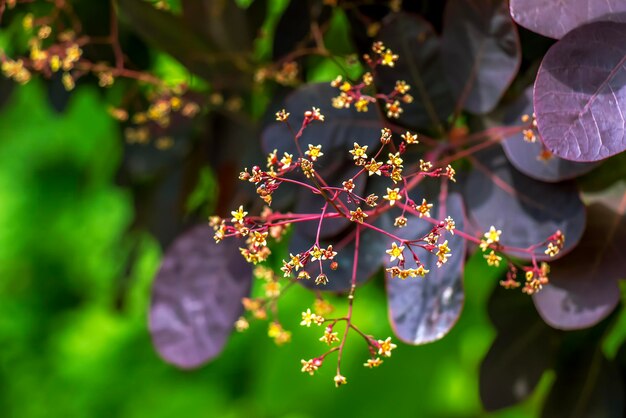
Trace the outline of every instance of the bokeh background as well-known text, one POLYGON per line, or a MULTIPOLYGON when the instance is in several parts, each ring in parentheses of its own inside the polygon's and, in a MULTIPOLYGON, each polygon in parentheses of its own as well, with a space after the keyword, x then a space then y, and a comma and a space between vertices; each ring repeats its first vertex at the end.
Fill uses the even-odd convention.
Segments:
MULTIPOLYGON (((312 303, 313 296, 301 288, 289 293, 281 307, 285 326, 293 332, 293 343, 277 348, 266 335, 267 323, 253 322, 249 331, 233 335, 220 357, 196 371, 181 371, 167 364, 154 353, 147 327, 150 287, 163 253, 163 238, 190 219, 171 219, 160 199, 140 200, 151 175, 149 158, 161 161, 157 151, 140 157, 124 143, 122 127, 106 111, 126 87, 123 83, 103 92, 89 79, 79 84, 74 92, 66 94, 57 79, 46 81, 36 79, 21 87, 3 79, 0 83, 0 417, 13 418, 159 418, 182 417, 230 418, 389 417, 536 417, 553 376, 548 372, 531 398, 520 405, 495 413, 484 412, 479 399, 479 366, 496 334, 487 314, 487 301, 502 272, 472 258, 465 269, 466 303, 459 323, 443 340, 420 348, 401 344, 380 369, 364 369, 361 344, 348 345, 344 372, 350 384, 335 390, 331 368, 322 369, 314 378, 300 372, 300 360, 320 352, 315 330, 298 327, 300 312, 312 303), (138 157, 143 164, 128 181, 128 165, 136 163, 138 157), (143 226, 158 224, 158 231, 143 226)), ((362 328, 375 335, 390 335, 382 275, 358 290, 355 316, 362 328)), ((130 36, 126 41, 127 50, 149 70, 170 81, 188 77, 186 70, 170 57, 130 36)), ((219 206, 216 174, 208 162, 203 162, 200 178, 193 182, 183 206, 191 213, 207 213, 219 206)), ((17 13, 0 28, 0 46, 7 51, 20 49, 19 22, 22 15, 17 13)), ((86 19, 86 27, 102 15, 102 8, 91 0, 76 2, 86 19)), ((321 62, 316 70, 308 73, 309 80, 325 80, 337 71, 321 62)), ((186 160, 166 157, 168 168, 185 165, 186 160)), ((202 131, 190 130, 187 135, 202 138, 202 131)))

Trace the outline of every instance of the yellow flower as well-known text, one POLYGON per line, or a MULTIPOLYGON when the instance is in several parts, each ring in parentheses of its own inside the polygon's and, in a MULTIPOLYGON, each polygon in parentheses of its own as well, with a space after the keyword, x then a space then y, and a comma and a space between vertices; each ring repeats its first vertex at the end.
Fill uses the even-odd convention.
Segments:
POLYGON ((416 208, 419 212, 419 216, 420 218, 424 216, 429 217, 430 217, 430 210, 433 206, 433 204, 429 204, 426 200, 427 199, 423 199, 421 205, 416 208))
POLYGON ((310 327, 310 325, 314 322, 315 322, 317 315, 313 313, 308 308, 306 312, 302 312, 302 320, 300 323, 301 326, 305 326, 310 327))
POLYGON ((445 226, 443 227, 452 234, 454 235, 454 231, 456 226, 455 223, 455 221, 449 215, 448 217, 444 219, 445 226))
POLYGON ((312 161, 316 161, 318 157, 320 157, 324 155, 321 151, 322 146, 320 145, 314 146, 310 144, 308 146, 309 150, 305 152, 305 155, 309 156, 312 161))
POLYGON ((394 54, 393 53, 390 49, 386 49, 382 56, 381 64, 384 66, 394 67, 395 63, 398 59, 398 55, 394 54))
POLYGON ((337 374, 334 378, 334 382, 336 387, 338 387, 342 385, 347 384, 347 381, 345 377, 339 374, 337 374))
POLYGON ((381 168, 383 164, 382 162, 378 163, 372 158, 370 163, 369 163, 364 166, 368 171, 368 175, 370 176, 374 174, 379 175, 380 177, 381 173, 380 168, 381 168))
POLYGON ((418 136, 417 134, 412 134, 411 132, 407 131, 405 134, 401 135, 401 136, 406 143, 409 144, 416 144, 420 142, 417 140, 418 136))
POLYGON ((317 363, 315 359, 307 360, 303 360, 302 358, 301 363, 302 366, 301 371, 305 373, 310 373, 308 374, 313 375, 315 371, 317 371, 318 367, 317 363))
POLYGON ((390 357, 391 355, 391 351, 397 347, 396 345, 391 342, 391 337, 389 337, 385 340, 378 340, 378 354, 386 357, 390 357))
POLYGON ((320 260, 321 260, 324 254, 323 250, 322 250, 316 245, 315 244, 310 252, 311 257, 311 261, 320 260))
POLYGON ((390 153, 388 155, 388 159, 387 163, 395 167, 402 167, 403 160, 400 156, 400 152, 398 152, 394 154, 390 153))
POLYGON ((364 367, 373 368, 380 366, 383 362, 378 356, 377 358, 373 359, 368 359, 366 363, 364 363, 364 367))
POLYGON ((489 254, 485 255, 484 256, 489 266, 493 266, 498 267, 502 259, 503 258, 499 256, 492 250, 489 254))
POLYGON ((408 92, 410 89, 410 85, 409 85, 403 80, 397 80, 396 83, 394 90, 400 94, 404 94, 408 92))
POLYGON ((499 242, 500 236, 502 232, 501 230, 496 230, 496 228, 492 225, 489 230, 489 231, 484 234, 484 236, 486 239, 487 244, 489 244, 499 242))
POLYGON ((426 274, 429 273, 430 270, 425 269, 423 265, 420 265, 415 271, 416 276, 425 277, 426 274))
POLYGON ((386 249, 386 253, 390 255, 390 262, 392 262, 396 260, 397 259, 401 261, 403 261, 404 260, 403 251, 405 247, 403 246, 398 246, 394 241, 391 248, 387 250, 386 249))
POLYGON ((399 118, 401 113, 403 113, 403 110, 398 100, 394 100, 396 101, 386 103, 387 117, 392 118, 399 118))
POLYGON ((399 193, 399 188, 395 188, 393 189, 387 188, 387 195, 382 196, 384 199, 389 201, 391 206, 395 205, 395 202, 402 199, 402 197, 399 193))
POLYGON ((446 241, 438 246, 438 249, 436 254, 438 258, 437 266, 440 267, 447 262, 447 260, 451 255, 450 253, 451 251, 448 246, 448 242, 446 239, 446 241))
POLYGON ((291 113, 286 112, 285 109, 283 109, 276 113, 276 120, 281 122, 285 122, 288 118, 290 114, 291 113))
POLYGON ((361 147, 358 143, 354 142, 353 149, 348 152, 353 155, 353 159, 356 160, 368 158, 366 153, 368 146, 366 145, 361 147))
POLYGON ((337 332, 332 332, 332 328, 326 328, 326 329, 323 336, 318 340, 324 342, 329 345, 330 345, 334 342, 338 342, 339 341, 338 334, 337 332))
POLYGON ((355 210, 357 211, 350 211, 350 220, 354 222, 363 223, 364 219, 368 217, 368 216, 360 207, 355 210))
POLYGON ((368 100, 364 98, 360 98, 355 104, 355 107, 358 112, 367 112, 368 110, 368 106, 369 102, 368 100))
POLYGON ((234 222, 238 223, 243 224, 244 218, 249 213, 243 210, 243 206, 240 206, 237 211, 231 211, 231 214, 233 217, 230 222, 234 222))

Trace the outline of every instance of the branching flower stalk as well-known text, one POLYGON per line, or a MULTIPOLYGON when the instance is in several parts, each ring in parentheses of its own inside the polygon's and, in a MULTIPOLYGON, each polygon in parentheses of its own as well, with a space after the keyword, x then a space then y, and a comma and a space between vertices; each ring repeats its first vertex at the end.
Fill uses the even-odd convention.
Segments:
MULTIPOLYGON (((276 114, 277 121, 287 124, 293 134, 298 156, 275 150, 268 155, 265 169, 255 166, 242 172, 239 179, 255 184, 258 196, 267 204, 261 216, 249 216, 242 206, 233 211, 231 220, 212 217, 210 223, 214 229, 216 242, 231 238, 245 239, 246 246, 239 249, 246 261, 255 264, 264 262, 271 253, 267 243, 268 238, 280 239, 292 223, 315 222, 317 227, 315 240, 309 248, 284 260, 280 271, 290 285, 297 281, 314 280, 316 286, 322 288, 330 281, 324 269, 337 270, 338 264, 337 255, 349 240, 354 242, 347 315, 338 317, 327 317, 331 310, 320 302, 303 312, 301 326, 326 325, 321 340, 329 345, 339 344, 318 356, 301 362, 303 372, 314 374, 332 353, 337 352, 335 383, 337 387, 348 382, 340 368, 350 330, 363 337, 370 355, 365 367, 376 367, 382 363, 380 356, 389 357, 396 346, 390 338, 376 339, 360 330, 353 322, 353 309, 358 278, 359 252, 363 230, 370 229, 391 243, 386 252, 392 265, 385 269, 392 279, 426 278, 432 268, 441 268, 453 255, 445 234, 456 235, 480 247, 489 266, 497 266, 506 259, 509 275, 500 285, 511 289, 522 285, 517 278, 517 271, 524 271, 523 292, 533 294, 548 282, 549 267, 545 262, 539 263, 542 248, 548 257, 556 255, 564 246, 564 236, 559 230, 543 242, 524 248, 505 246, 500 241, 501 232, 493 226, 480 237, 458 230, 453 218, 434 219, 431 215, 434 205, 424 197, 415 202, 409 194, 423 179, 440 178, 442 184, 439 200, 440 214, 444 214, 449 181, 455 182, 455 171, 450 164, 494 143, 492 131, 484 135, 485 141, 466 149, 453 145, 436 148, 417 164, 406 171, 403 158, 407 148, 419 143, 417 134, 406 131, 396 143, 391 129, 383 128, 380 134, 380 145, 375 151, 355 141, 347 156, 359 169, 356 174, 342 181, 340 185, 330 185, 315 169, 315 164, 325 155, 321 145, 300 143, 304 130, 313 123, 323 123, 325 118, 317 107, 304 113, 304 119, 297 131, 289 125, 289 113, 283 109, 276 114), (271 210, 272 196, 284 182, 293 184, 323 198, 325 202, 318 213, 279 213, 271 210), (402 211, 394 222, 394 228, 405 228, 409 222, 428 222, 432 226, 426 234, 408 239, 373 224, 377 218, 395 207, 402 211), (342 242, 323 246, 320 237, 325 220, 344 218, 354 224, 354 230, 342 242), (373 176, 388 178, 390 182, 384 193, 363 196, 356 192, 355 183, 373 176), (505 253, 525 254, 531 259, 531 266, 524 266, 505 253), (428 253, 436 255, 436 266, 426 266, 419 255, 428 253), (341 338, 334 329, 340 321, 346 325, 341 338), (296 176, 303 173, 303 180, 296 176)), ((365 111, 367 105, 381 100, 386 103, 389 117, 398 117, 402 110, 394 108, 389 110, 389 103, 395 106, 398 96, 405 95, 410 88, 405 82, 398 82, 390 94, 367 95, 361 91, 372 83, 371 74, 366 73, 360 83, 352 84, 338 78, 331 83, 341 91, 333 101, 335 107, 346 108, 353 104, 360 111, 365 111)), ((244 300, 245 309, 256 317, 263 317, 264 308, 269 303, 274 309, 281 292, 275 284, 278 279, 272 274, 266 286, 266 297, 244 300)), ((379 42, 373 48, 375 56, 368 58, 374 68, 378 65, 391 65, 399 58, 379 42)), ((274 310, 269 333, 279 344, 288 340, 274 310)), ((509 133, 520 133, 516 127, 509 133)), ((496 132, 501 135, 509 132, 496 132)))

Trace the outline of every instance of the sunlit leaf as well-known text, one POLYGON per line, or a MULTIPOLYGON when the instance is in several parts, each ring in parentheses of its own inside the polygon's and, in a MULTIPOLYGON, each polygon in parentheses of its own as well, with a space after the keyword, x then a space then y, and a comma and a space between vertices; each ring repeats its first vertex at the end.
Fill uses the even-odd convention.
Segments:
POLYGON ((560 157, 575 161, 597 161, 626 150, 626 49, 626 23, 597 22, 575 29, 550 48, 543 60, 534 86, 534 104, 539 132, 544 143, 551 152, 560 157))
POLYGON ((561 1, 529 0, 510 0, 510 7, 511 16, 519 24, 533 31, 552 38, 559 39, 571 30, 588 23, 595 21, 613 21, 622 22, 626 21, 626 3, 621 0, 571 0, 561 1))
MULTIPOLYGON (((509 160, 514 167, 528 176, 541 181, 554 182, 575 178, 588 172, 598 165, 593 163, 584 163, 565 160, 556 156, 552 156, 547 159, 542 158, 543 145, 538 138, 533 144, 526 141, 522 132, 512 136, 503 141, 503 148, 509 160)), ((532 91, 530 87, 507 110, 504 121, 508 126, 521 125, 521 115, 533 115, 532 91)))

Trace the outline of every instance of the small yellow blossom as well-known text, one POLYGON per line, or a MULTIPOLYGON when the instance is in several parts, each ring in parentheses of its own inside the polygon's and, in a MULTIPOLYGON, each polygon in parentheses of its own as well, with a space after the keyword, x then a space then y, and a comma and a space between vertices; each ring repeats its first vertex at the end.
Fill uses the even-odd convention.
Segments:
POLYGON ((302 320, 300 323, 301 326, 305 326, 310 327, 313 322, 315 322, 317 315, 313 313, 308 308, 306 312, 302 312, 302 320))
POLYGON ((390 262, 392 262, 396 260, 397 259, 401 261, 403 261, 404 260, 403 251, 405 247, 404 245, 398 246, 394 241, 391 248, 387 250, 386 249, 386 253, 390 255, 390 262))
POLYGON ((498 267, 502 259, 503 258, 499 256, 492 250, 489 254, 485 255, 484 256, 489 266, 493 266, 498 267))
POLYGON ((370 176, 375 174, 380 176, 381 172, 380 168, 382 167, 383 163, 381 162, 379 163, 375 161, 376 160, 372 158, 369 164, 364 165, 365 169, 368 170, 368 175, 370 176))
POLYGON ((370 368, 374 368, 379 366, 384 362, 378 357, 374 358, 376 359, 368 359, 366 363, 362 364, 364 365, 364 367, 370 368))
POLYGON ((444 219, 444 228, 452 234, 454 235, 454 231, 456 227, 455 221, 449 216, 444 219))
POLYGON ((309 156, 312 161, 316 161, 317 159, 318 158, 324 155, 321 151, 322 146, 320 145, 314 146, 310 144, 308 146, 309 150, 305 152, 305 155, 309 156))
POLYGON ((395 205, 395 202, 400 200, 403 198, 402 197, 399 192, 399 188, 395 188, 393 189, 387 188, 387 195, 384 195, 383 198, 384 199, 389 201, 391 206, 395 205))
POLYGON ((368 147, 367 145, 361 147, 358 143, 354 142, 353 150, 350 150, 349 153, 353 155, 353 160, 365 159, 368 157, 367 156, 366 152, 368 147))
POLYGON ((407 224, 407 218, 401 215, 401 216, 396 217, 394 221, 394 226, 398 227, 399 228, 405 227, 407 224))
POLYGON ((396 61, 398 60, 399 56, 393 53, 390 49, 386 49, 384 53, 382 55, 381 65, 385 66, 394 67, 396 61))
POLYGON ((354 103, 355 107, 358 112, 367 112, 368 110, 369 101, 365 98, 362 97, 354 103))
POLYGON ((395 167, 402 167, 403 160, 400 156, 400 152, 398 152, 394 154, 390 153, 388 155, 388 159, 387 163, 395 167))
POLYGON ((316 361, 314 360, 316 359, 306 360, 302 359, 301 362, 302 367, 301 370, 304 373, 308 373, 312 376, 316 370, 317 371, 319 366, 318 366, 316 361))
POLYGON ((338 333, 336 332, 332 332, 332 328, 326 328, 324 332, 324 335, 318 340, 329 345, 330 345, 335 342, 339 342, 338 333))
POLYGON ((351 179, 345 180, 347 181, 342 182, 342 187, 343 185, 344 190, 351 193, 354 189, 355 186, 353 180, 351 179))
POLYGON ((403 110, 398 100, 394 100, 396 101, 386 103, 387 117, 396 119, 399 118, 401 113, 403 113, 403 110))
POLYGON ((240 224, 243 224, 244 219, 248 212, 244 211, 243 206, 239 205, 241 206, 235 211, 231 211, 231 215, 234 217, 231 220, 231 222, 236 222, 240 224))
POLYGON ((242 332, 248 329, 249 328, 249 324, 245 317, 239 317, 237 321, 235 323, 235 328, 238 332, 242 332))
POLYGON ((364 219, 368 217, 368 215, 359 207, 354 211, 350 211, 350 221, 354 222, 363 223, 364 219))
POLYGON ((438 258, 437 266, 440 267, 447 262, 448 258, 452 255, 450 253, 451 251, 448 246, 448 242, 446 239, 446 241, 438 246, 436 254, 438 258))
POLYGON ((418 136, 417 134, 410 133, 412 132, 407 131, 405 134, 401 135, 402 139, 407 143, 405 144, 415 144, 419 143, 418 138, 417 140, 418 136))
POLYGON ((316 277, 315 282, 315 284, 318 285, 326 285, 328 282, 328 278, 325 274, 321 273, 316 277))
POLYGON ((397 345, 392 343, 391 341, 391 337, 387 337, 387 339, 385 340, 378 340, 378 354, 386 357, 390 357, 392 353, 390 352, 397 347, 397 345))
POLYGON ((290 114, 291 113, 289 113, 285 111, 287 110, 283 109, 276 113, 276 120, 281 122, 285 122, 288 118, 290 114))
POLYGON ((501 230, 496 230, 496 228, 492 225, 489 230, 489 231, 484 234, 487 244, 490 244, 499 242, 500 236, 502 232, 501 230))
POLYGON ((316 245, 314 245, 310 252, 311 257, 311 261, 320 260, 321 260, 324 255, 324 251, 321 249, 316 245))
POLYGON ((433 204, 429 204, 426 200, 427 199, 423 199, 422 203, 418 206, 416 208, 419 213, 419 217, 421 218, 425 216, 430 217, 431 216, 430 211, 431 208, 432 210, 433 204))
POLYGON ((347 381, 345 377, 339 374, 338 374, 333 378, 336 387, 347 384, 347 381))

